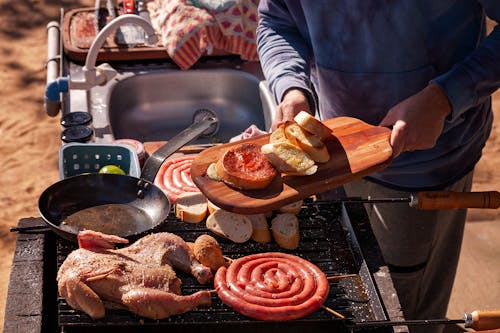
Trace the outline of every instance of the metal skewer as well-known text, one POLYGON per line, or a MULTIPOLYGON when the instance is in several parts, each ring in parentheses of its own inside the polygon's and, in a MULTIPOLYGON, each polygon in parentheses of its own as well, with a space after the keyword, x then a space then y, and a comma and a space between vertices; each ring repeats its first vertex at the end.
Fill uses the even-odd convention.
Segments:
POLYGON ((392 321, 377 321, 355 322, 351 321, 345 324, 353 330, 368 328, 402 326, 429 325, 438 325, 463 324, 467 328, 472 328, 476 330, 487 330, 500 328, 500 310, 482 311, 477 311, 477 310, 470 313, 465 313, 464 318, 462 319, 424 319, 414 320, 392 321))
POLYGON ((379 327, 409 326, 424 325, 436 325, 443 324, 447 325, 454 324, 464 324, 466 320, 462 319, 451 320, 449 319, 424 319, 422 320, 415 320, 393 321, 376 321, 356 322, 348 323, 347 326, 354 329, 374 328, 379 327))

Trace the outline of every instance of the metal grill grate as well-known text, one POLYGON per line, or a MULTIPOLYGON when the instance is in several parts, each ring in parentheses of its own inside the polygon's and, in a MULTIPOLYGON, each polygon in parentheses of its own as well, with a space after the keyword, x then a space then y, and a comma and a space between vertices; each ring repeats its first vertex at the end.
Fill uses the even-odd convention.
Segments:
MULTIPOLYGON (((225 255, 233 259, 253 253, 277 251, 287 252, 301 257, 314 263, 329 276, 358 273, 358 277, 341 279, 331 281, 329 297, 324 305, 342 314, 348 318, 357 321, 385 319, 376 290, 371 279, 355 239, 342 222, 342 206, 338 204, 318 205, 306 201, 299 215, 301 235, 299 248, 293 251, 284 251, 274 243, 262 244, 251 241, 244 244, 236 244, 214 235, 220 243, 225 255)), ((321 309, 304 318, 288 322, 264 322, 246 318, 225 305, 214 294, 211 308, 202 308, 162 320, 152 320, 136 316, 124 310, 107 310, 107 316, 100 320, 93 320, 82 312, 74 310, 68 306, 64 299, 58 297, 58 316, 59 324, 65 332, 76 332, 91 328, 93 333, 114 326, 121 326, 120 331, 135 331, 139 326, 142 332, 171 330, 188 331, 209 331, 240 330, 256 331, 282 329, 289 331, 301 331, 313 328, 315 332, 322 329, 330 331, 336 327, 340 331, 345 331, 344 321, 321 309)), ((175 233, 187 241, 193 241, 200 235, 208 232, 203 222, 198 225, 180 222, 171 213, 169 219, 156 231, 165 231, 175 233)), ((213 289, 213 285, 203 286, 199 285, 194 278, 178 271, 178 275, 182 280, 182 294, 190 294, 202 289, 213 289)), ((58 238, 58 268, 75 245, 58 238)))

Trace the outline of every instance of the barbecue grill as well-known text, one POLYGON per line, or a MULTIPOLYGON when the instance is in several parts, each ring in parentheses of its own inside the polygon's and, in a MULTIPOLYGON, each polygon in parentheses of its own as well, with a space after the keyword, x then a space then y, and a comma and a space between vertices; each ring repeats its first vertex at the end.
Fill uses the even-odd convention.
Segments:
MULTIPOLYGON (((139 330, 143 332, 228 332, 236 329, 240 332, 264 332, 276 330, 291 332, 298 332, 307 329, 316 332, 349 332, 347 323, 388 319, 377 289, 356 237, 343 206, 339 204, 322 204, 307 200, 298 216, 301 229, 301 238, 299 247, 293 251, 284 251, 274 243, 262 244, 251 241, 244 244, 236 244, 214 235, 220 243, 225 255, 234 259, 254 253, 280 251, 296 255, 314 263, 325 273, 327 277, 351 274, 356 276, 337 279, 330 282, 330 293, 324 305, 345 316, 345 319, 339 318, 324 309, 320 309, 305 318, 291 321, 275 322, 253 320, 238 313, 222 303, 215 293, 212 297, 213 305, 208 308, 202 308, 161 320, 153 320, 137 316, 125 310, 107 310, 105 318, 95 321, 82 312, 72 309, 63 298, 57 298, 57 308, 58 324, 62 332, 81 332, 86 331, 101 332, 118 329, 122 332, 131 332, 139 330)), ((203 222, 199 225, 183 223, 170 214, 166 222, 155 230, 175 233, 187 241, 193 241, 200 235, 208 232, 203 222)), ((178 275, 182 280, 182 294, 190 294, 203 289, 213 290, 213 285, 202 286, 191 276, 178 271, 178 275)), ((57 238, 57 269, 68 255, 76 246, 61 238, 57 238)), ((392 328, 380 328, 372 332, 392 332, 392 328)), ((370 228, 367 224, 361 228, 370 228)), ((370 238, 363 241, 374 241, 370 238)))

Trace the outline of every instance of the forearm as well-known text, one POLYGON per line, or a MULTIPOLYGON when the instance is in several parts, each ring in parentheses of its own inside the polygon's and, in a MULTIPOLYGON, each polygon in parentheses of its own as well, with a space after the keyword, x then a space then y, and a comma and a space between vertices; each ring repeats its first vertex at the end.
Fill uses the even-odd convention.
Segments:
MULTIPOLYGON (((470 55, 447 72, 432 81, 441 87, 448 98, 452 107, 452 111, 450 117, 453 120, 472 107, 482 102, 500 87, 500 27, 497 26, 480 44, 470 55)), ((493 3, 489 1, 482 1, 490 5, 485 9, 498 12, 492 15, 500 15, 500 4, 493 3)))
POLYGON ((259 15, 260 19, 257 31, 257 40, 259 57, 264 74, 269 84, 269 86, 276 99, 278 104, 282 101, 285 93, 292 88, 296 88, 301 90, 308 94, 308 99, 312 101, 313 95, 311 89, 310 79, 309 48, 299 32, 288 12, 286 6, 280 1, 272 1, 262 0, 259 6, 259 15))

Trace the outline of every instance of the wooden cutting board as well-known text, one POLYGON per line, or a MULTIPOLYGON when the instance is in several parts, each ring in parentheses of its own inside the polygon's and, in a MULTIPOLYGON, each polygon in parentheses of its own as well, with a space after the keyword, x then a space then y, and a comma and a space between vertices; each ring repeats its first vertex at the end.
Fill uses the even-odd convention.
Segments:
POLYGON ((205 174, 209 165, 219 159, 229 147, 245 142, 251 142, 262 145, 269 142, 269 135, 239 141, 209 148, 199 153, 193 162, 191 169, 191 176, 194 182, 207 197, 211 201, 219 207, 236 213, 247 214, 262 213, 277 209, 284 205, 306 198, 312 195, 327 191, 385 168, 391 162, 392 150, 389 141, 391 132, 388 128, 369 125, 357 119, 348 117, 331 118, 323 122, 332 129, 332 138, 326 142, 331 158, 327 163, 318 164, 318 170, 314 175, 306 176, 288 176, 284 174, 274 180, 268 188, 260 190, 240 190, 230 187, 224 183, 212 180, 205 174))
MULTIPOLYGON (((62 36, 65 54, 72 60, 80 62, 85 62, 88 51, 96 35, 94 25, 94 21, 95 11, 94 7, 87 7, 73 9, 65 13, 63 20, 62 36)), ((170 58, 164 46, 159 43, 153 46, 138 45, 131 47, 125 44, 119 44, 115 39, 114 33, 112 36, 108 37, 105 43, 98 53, 97 58, 98 61, 122 61, 145 60, 163 60, 170 58)), ((107 13, 107 9, 101 8, 99 18, 102 27, 112 19, 107 13)), ((204 53, 203 57, 209 57, 231 55, 225 51, 218 49, 214 49, 210 55, 204 53)), ((123 10, 117 8, 118 15, 123 14, 123 10)))

